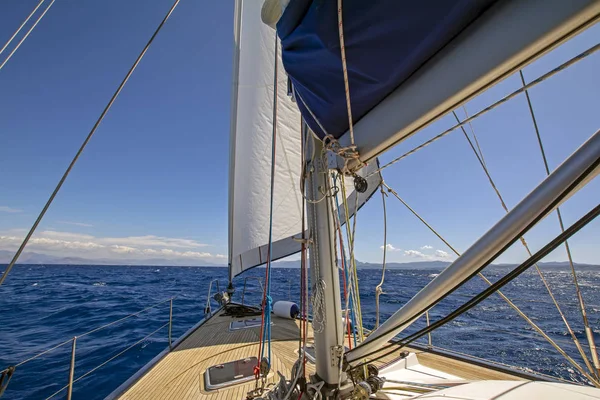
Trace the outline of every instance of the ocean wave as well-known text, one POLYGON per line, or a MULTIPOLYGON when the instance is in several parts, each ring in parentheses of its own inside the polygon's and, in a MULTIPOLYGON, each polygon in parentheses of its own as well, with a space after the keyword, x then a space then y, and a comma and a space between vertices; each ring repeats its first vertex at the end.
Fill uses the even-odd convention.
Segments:
MULTIPOLYGON (((28 355, 22 349, 38 351, 77 335, 119 319, 173 296, 177 296, 173 303, 173 337, 178 337, 202 318, 209 281, 220 278, 221 288, 227 285, 227 270, 223 268, 137 267, 109 267, 29 266, 25 269, 17 265, 10 280, 1 288, 9 295, 0 297, 0 308, 3 312, 3 325, 0 331, 8 340, 0 341, 0 369, 28 355)), ((432 333, 433 344, 505 363, 582 382, 586 381, 577 371, 569 370, 562 358, 547 345, 497 296, 492 296, 488 300, 432 333), (525 334, 517 336, 510 332, 525 334)), ((106 360, 107 356, 139 340, 165 323, 169 315, 169 302, 83 338, 77 341, 78 368, 91 369, 106 360)), ((166 347, 166 331, 161 331, 115 360, 108 368, 101 368, 93 374, 93 379, 85 379, 75 385, 77 397, 100 400, 166 347)), ((48 397, 55 386, 57 373, 66 376, 70 349, 66 346, 20 368, 21 373, 15 374, 3 399, 35 399, 48 397)), ((537 274, 520 276, 518 284, 507 285, 502 291, 513 300, 553 338, 571 340, 550 300, 540 301, 541 296, 547 296, 537 274)), ((381 305, 383 319, 394 313, 437 274, 426 270, 392 271, 386 277, 381 305)), ((273 272, 272 299, 299 301, 299 285, 288 285, 299 280, 300 269, 279 269, 273 272)), ((368 270, 359 270, 363 317, 366 328, 372 328, 375 307, 374 290, 381 277, 368 270)), ((475 279, 429 311, 433 321, 446 315, 486 286, 475 279)), ((547 274, 547 279, 560 301, 573 302, 572 287, 565 283, 564 274, 547 274)), ((244 303, 260 304, 262 290, 255 284, 253 293, 246 293, 244 303)), ((569 321, 582 321, 576 305, 563 308, 569 321)), ((586 274, 584 282, 595 287, 600 286, 600 274, 586 274)), ((600 304, 600 295, 589 290, 585 301, 590 304, 600 304)), ((237 289, 234 299, 241 300, 243 276, 233 280, 237 289)), ((409 329, 417 329, 426 325, 422 317, 409 329)), ((585 335, 581 329, 575 329, 576 336, 584 341, 585 335)), ((600 313, 600 307, 589 306, 590 313, 600 313)), ((574 346, 564 346, 566 350, 576 357, 574 346)))

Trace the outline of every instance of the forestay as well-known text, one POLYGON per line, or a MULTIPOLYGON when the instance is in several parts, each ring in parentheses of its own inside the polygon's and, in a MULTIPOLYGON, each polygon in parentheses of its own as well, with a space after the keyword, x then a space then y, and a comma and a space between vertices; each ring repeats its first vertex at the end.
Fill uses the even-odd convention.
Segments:
MULTIPOLYGON (((229 265, 231 278, 250 268, 267 263, 270 208, 269 202, 271 179, 271 144, 273 128, 273 105, 275 42, 276 31, 261 22, 261 10, 262 2, 257 0, 245 1, 237 0, 236 4, 235 37, 230 148, 229 217, 229 265)), ((278 59, 277 98, 277 131, 274 186, 272 261, 299 252, 302 244, 293 239, 300 237, 302 232, 302 195, 300 190, 301 152, 301 117, 296 104, 288 94, 288 79, 280 59, 278 59)), ((378 187, 381 177, 377 174, 368 179, 369 185, 367 192, 360 194, 358 204, 362 205, 378 187)), ((377 166, 376 161, 358 173, 365 176, 377 166)), ((348 198, 351 209, 355 203, 355 192, 351 191, 348 198)))

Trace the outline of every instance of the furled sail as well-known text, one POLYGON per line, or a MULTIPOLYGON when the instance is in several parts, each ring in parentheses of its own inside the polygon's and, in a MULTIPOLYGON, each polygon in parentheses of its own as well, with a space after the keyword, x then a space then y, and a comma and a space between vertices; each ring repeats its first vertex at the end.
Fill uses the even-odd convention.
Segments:
MULTIPOLYGON (((271 146, 273 127, 273 106, 275 43, 275 30, 261 22, 261 1, 255 0, 245 1, 237 0, 236 4, 234 60, 230 146, 229 217, 229 257, 230 279, 247 269, 267 263, 270 215, 271 161, 271 146)), ((293 239, 302 236, 302 195, 300 190, 301 152, 301 116, 296 104, 289 95, 288 79, 279 56, 277 84, 277 131, 274 186, 272 261, 300 251, 300 243, 293 239)), ((359 206, 363 204, 376 189, 380 181, 379 175, 375 174, 368 178, 369 188, 366 193, 359 193, 359 206)), ((377 166, 373 163, 358 173, 366 176, 377 166)), ((356 194, 353 190, 349 195, 349 204, 353 205, 356 194)))
MULTIPOLYGON (((600 15, 600 2, 596 0, 460 0, 454 1, 344 0, 342 8, 345 51, 354 122, 354 143, 357 147, 362 161, 368 161, 517 70, 596 21, 600 15)), ((277 29, 282 41, 284 65, 303 101, 299 105, 303 116, 314 131, 323 136, 319 125, 312 119, 314 114, 327 132, 338 138, 342 147, 350 144, 344 97, 338 26, 338 10, 336 1, 291 0, 278 22, 277 29)))

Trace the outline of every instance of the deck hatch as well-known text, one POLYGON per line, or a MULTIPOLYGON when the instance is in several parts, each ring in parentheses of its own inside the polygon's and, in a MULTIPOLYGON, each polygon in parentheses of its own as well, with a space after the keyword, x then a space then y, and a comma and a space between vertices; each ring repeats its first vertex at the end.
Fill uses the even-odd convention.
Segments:
POLYGON ((258 364, 257 357, 251 357, 212 366, 207 369, 205 373, 206 387, 207 390, 212 390, 248 381, 254 379, 254 375, 253 368, 258 364))

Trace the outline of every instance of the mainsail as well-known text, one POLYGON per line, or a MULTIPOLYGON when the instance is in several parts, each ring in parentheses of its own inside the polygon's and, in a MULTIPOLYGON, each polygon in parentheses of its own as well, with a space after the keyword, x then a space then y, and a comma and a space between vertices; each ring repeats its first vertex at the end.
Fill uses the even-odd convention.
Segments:
MULTIPOLYGON (((232 99, 232 117, 230 140, 229 228, 229 260, 230 279, 247 269, 266 263, 268 254, 268 238, 271 213, 269 198, 271 185, 271 144, 273 132, 273 105, 275 46, 276 31, 261 22, 261 1, 238 1, 236 3, 236 21, 232 99)), ((303 200, 300 188, 300 177, 302 165, 301 142, 301 115, 289 92, 288 79, 280 57, 277 57, 277 131, 274 184, 272 254, 272 261, 301 251, 301 244, 294 239, 302 235, 302 208, 303 200)), ((372 163, 358 173, 364 176, 371 175, 368 180, 368 191, 359 194, 359 208, 378 187, 381 177, 370 173, 377 168, 377 163, 372 163)), ((356 192, 349 193, 349 204, 354 205, 356 192)))
MULTIPOLYGON (((516 71, 551 49, 597 21, 600 14, 600 2, 592 0, 569 0, 442 1, 410 2, 391 0, 364 1, 347 0, 343 2, 344 34, 354 121, 354 141, 363 162, 375 157, 516 71)), ((338 13, 336 1, 318 2, 295 0, 288 5, 277 26, 283 45, 283 61, 309 112, 300 104, 303 116, 314 130, 319 133, 319 126, 311 120, 312 112, 328 132, 338 138, 342 147, 351 144, 345 108, 337 23, 338 13)))

